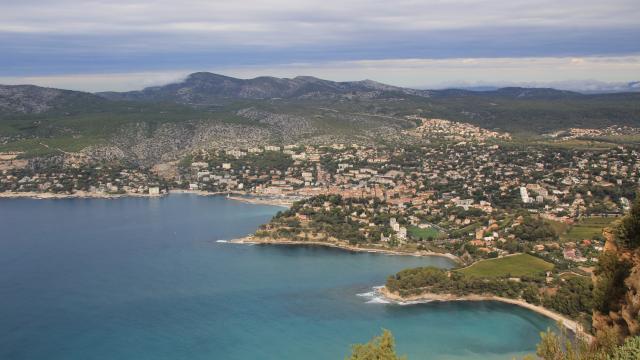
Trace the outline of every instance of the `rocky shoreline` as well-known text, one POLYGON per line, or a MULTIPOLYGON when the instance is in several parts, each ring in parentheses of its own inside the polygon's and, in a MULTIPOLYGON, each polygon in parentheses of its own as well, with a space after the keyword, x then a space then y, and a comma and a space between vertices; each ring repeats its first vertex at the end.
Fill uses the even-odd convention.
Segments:
POLYGON ((295 241, 284 239, 263 238, 250 235, 245 237, 236 239, 229 241, 230 243, 243 244, 258 244, 281 245, 302 245, 321 246, 335 248, 349 251, 358 252, 379 253, 389 255, 416 256, 438 256, 447 258, 457 263, 462 261, 456 256, 449 253, 439 253, 421 250, 412 252, 386 249, 381 249, 361 247, 351 245, 346 242, 334 242, 312 241, 295 241))

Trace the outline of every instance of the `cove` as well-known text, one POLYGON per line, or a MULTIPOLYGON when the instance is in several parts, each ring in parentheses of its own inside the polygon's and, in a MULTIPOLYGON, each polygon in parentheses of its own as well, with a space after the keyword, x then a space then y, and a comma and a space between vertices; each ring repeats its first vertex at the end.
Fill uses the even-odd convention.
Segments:
POLYGON ((408 267, 429 265, 448 267, 451 263, 442 257, 422 258, 349 252, 321 247, 240 245, 217 242, 247 235, 283 208, 238 202, 222 198, 181 194, 162 198, 82 199, 41 200, 21 199, 0 199, 0 359, 344 359, 353 343, 367 341, 386 327, 395 334, 399 352, 412 359, 507 359, 534 351, 539 332, 554 324, 550 319, 516 306, 491 302, 436 303, 409 305, 383 304, 368 295, 373 286, 383 284, 386 276, 408 267))

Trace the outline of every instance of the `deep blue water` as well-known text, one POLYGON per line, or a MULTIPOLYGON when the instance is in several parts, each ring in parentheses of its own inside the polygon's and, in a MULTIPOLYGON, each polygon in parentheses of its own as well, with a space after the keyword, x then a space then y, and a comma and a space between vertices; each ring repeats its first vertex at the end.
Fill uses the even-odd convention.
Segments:
POLYGON ((332 249, 308 247, 234 245, 215 242, 249 234, 278 211, 277 207, 247 204, 216 197, 176 195, 158 199, 131 198, 112 200, 84 199, 46 200, 0 199, 0 359, 195 359, 344 359, 352 343, 366 341, 385 327, 393 331, 400 351, 411 359, 509 359, 516 354, 533 351, 540 331, 553 324, 550 320, 521 308, 497 303, 437 303, 403 306, 368 302, 372 299, 358 294, 369 292, 372 286, 384 283, 386 276, 406 267, 422 265, 450 266, 446 259, 358 254, 332 249))

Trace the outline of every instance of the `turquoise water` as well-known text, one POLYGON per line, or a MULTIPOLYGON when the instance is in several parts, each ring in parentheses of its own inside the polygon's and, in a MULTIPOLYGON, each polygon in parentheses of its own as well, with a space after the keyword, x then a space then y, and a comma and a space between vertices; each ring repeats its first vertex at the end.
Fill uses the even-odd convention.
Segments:
POLYGON ((352 343, 366 341, 385 327, 393 331, 400 352, 414 359, 505 359, 534 349, 539 333, 553 322, 519 307, 496 303, 435 303, 405 306, 377 303, 369 296, 357 296, 384 282, 386 276, 406 267, 422 265, 450 266, 446 259, 358 254, 318 247, 252 246, 215 242, 249 234, 281 208, 247 204, 216 197, 176 195, 158 199, 125 199, 109 200, 87 199, 44 200, 0 199, 0 359, 279 359, 343 359, 352 343))

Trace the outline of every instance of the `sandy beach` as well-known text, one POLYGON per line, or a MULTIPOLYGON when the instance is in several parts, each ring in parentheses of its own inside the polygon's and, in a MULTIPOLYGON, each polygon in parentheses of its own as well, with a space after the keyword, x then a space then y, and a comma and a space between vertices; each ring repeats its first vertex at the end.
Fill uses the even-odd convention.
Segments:
POLYGON ((439 253, 427 251, 416 251, 414 252, 400 251, 385 249, 369 248, 354 246, 346 242, 333 242, 311 241, 293 241, 285 239, 262 238, 251 235, 246 237, 236 239, 229 241, 230 243, 245 244, 259 244, 282 245, 303 245, 322 246, 357 252, 362 252, 377 253, 391 255, 414 256, 436 256, 445 257, 459 263, 460 259, 455 255, 448 253, 439 253))
POLYGON ((577 322, 565 316, 546 308, 528 303, 524 300, 507 298, 491 295, 472 295, 460 296, 452 294, 443 294, 425 293, 409 296, 402 296, 389 290, 384 286, 376 290, 387 300, 398 303, 414 303, 437 301, 497 301, 522 307, 540 314, 559 322, 573 333, 583 337, 590 341, 594 338, 591 335, 584 332, 583 327, 577 322))
POLYGON ((193 194, 201 196, 216 196, 223 195, 232 200, 255 204, 272 205, 287 207, 291 206, 295 200, 288 198, 279 198, 263 197, 248 193, 235 191, 227 192, 229 191, 221 192, 210 192, 199 190, 194 190, 174 189, 169 191, 170 193, 179 194, 193 194))
POLYGON ((238 201, 255 204, 270 205, 280 206, 289 208, 296 201, 292 199, 282 198, 271 198, 259 197, 252 195, 247 195, 243 196, 229 196, 226 198, 233 200, 238 201))
MULTIPOLYGON (((582 326, 577 322, 565 316, 543 307, 531 304, 519 299, 513 299, 489 295, 475 295, 459 296, 451 294, 440 294, 426 293, 404 297, 390 291, 385 286, 378 290, 381 296, 390 302, 401 303, 414 303, 437 301, 497 301, 522 307, 540 314, 559 322, 573 333, 584 337, 591 341, 592 336, 584 332, 582 326)), ((314 241, 293 241, 285 239, 259 238, 251 235, 246 237, 230 240, 229 243, 244 244, 296 245, 303 245, 322 246, 336 248, 349 251, 377 253, 389 255, 420 256, 440 256, 445 257, 457 262, 461 262, 459 258, 452 254, 444 254, 425 251, 407 252, 384 249, 377 249, 357 247, 346 243, 333 243, 314 241)))

